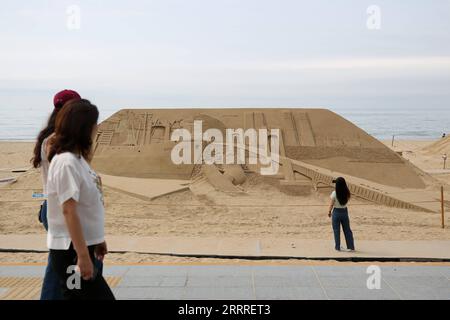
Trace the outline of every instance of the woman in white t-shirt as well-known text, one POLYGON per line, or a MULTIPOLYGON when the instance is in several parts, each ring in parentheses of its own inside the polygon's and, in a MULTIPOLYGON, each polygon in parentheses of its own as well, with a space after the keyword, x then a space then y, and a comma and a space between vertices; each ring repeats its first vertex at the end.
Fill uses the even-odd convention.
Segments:
POLYGON ((346 242, 347 247, 347 251, 353 251, 355 250, 353 234, 351 229, 350 224, 347 206, 349 199, 350 201, 351 194, 344 178, 339 176, 337 179, 333 181, 335 184, 335 191, 333 191, 330 197, 331 201, 328 213, 328 216, 332 218, 332 225, 334 234, 335 244, 335 248, 337 251, 341 251, 340 240, 340 232, 341 224, 343 230, 346 242))
POLYGON ((103 277, 93 265, 96 258, 102 260, 107 251, 106 243, 104 239, 104 212, 103 197, 100 178, 91 168, 88 162, 91 156, 92 140, 97 128, 98 115, 98 109, 86 99, 68 102, 57 116, 55 133, 50 142, 50 149, 48 157, 50 163, 47 182, 48 204, 47 212, 48 224, 47 245, 50 251, 52 266, 60 278, 61 289, 65 299, 114 299, 112 292, 103 277), (72 281, 76 265, 81 276, 79 287, 72 281))

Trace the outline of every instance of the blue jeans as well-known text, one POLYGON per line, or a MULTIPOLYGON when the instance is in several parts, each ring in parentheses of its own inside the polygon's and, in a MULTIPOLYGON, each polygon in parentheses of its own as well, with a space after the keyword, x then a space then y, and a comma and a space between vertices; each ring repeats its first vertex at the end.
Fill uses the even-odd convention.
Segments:
MULTIPOLYGON (((45 272, 41 293, 40 300, 63 300, 63 295, 61 291, 60 280, 58 274, 53 270, 52 265, 51 255, 49 253, 47 266, 45 272)), ((42 205, 40 210, 39 217, 40 222, 44 225, 45 229, 48 230, 47 211, 47 201, 44 201, 42 205)), ((103 268, 103 263, 95 258, 95 266, 97 267, 99 274, 102 274, 103 268)))
POLYGON ((347 208, 334 208, 332 214, 332 225, 334 233, 335 245, 335 250, 340 250, 340 232, 341 224, 343 230, 346 242, 347 248, 353 250, 355 249, 354 245, 354 241, 353 234, 350 227, 350 223, 347 208))

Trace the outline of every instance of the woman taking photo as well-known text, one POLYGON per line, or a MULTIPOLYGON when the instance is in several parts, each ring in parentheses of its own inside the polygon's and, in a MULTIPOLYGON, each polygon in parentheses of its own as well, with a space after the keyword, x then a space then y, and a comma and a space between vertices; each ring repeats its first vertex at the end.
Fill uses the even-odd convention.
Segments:
POLYGON ((82 99, 68 102, 57 115, 55 132, 50 141, 50 148, 48 156, 50 163, 47 182, 48 202, 48 224, 47 245, 50 250, 51 261, 53 270, 58 274, 60 286, 64 299, 114 299, 113 294, 105 280, 94 265, 95 258, 102 260, 107 251, 104 235, 104 214, 103 197, 100 179, 88 163, 91 158, 93 139, 96 133, 99 113, 97 108, 87 100, 82 99), (73 278, 75 266, 79 269, 81 277, 79 285, 70 285, 73 278))
POLYGON ((335 191, 333 191, 330 197, 331 201, 328 213, 328 217, 332 217, 332 225, 334 233, 335 244, 335 248, 337 251, 341 251, 340 242, 340 232, 341 224, 343 230, 346 242, 347 247, 347 251, 353 251, 355 250, 353 234, 350 227, 349 215, 348 214, 347 204, 350 199, 351 195, 348 187, 344 178, 340 177, 333 181, 335 184, 335 191))

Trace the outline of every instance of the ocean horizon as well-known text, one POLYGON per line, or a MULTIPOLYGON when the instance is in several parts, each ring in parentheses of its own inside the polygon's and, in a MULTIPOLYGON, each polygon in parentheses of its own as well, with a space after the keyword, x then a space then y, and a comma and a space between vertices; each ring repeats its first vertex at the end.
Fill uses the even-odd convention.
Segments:
MULTIPOLYGON (((374 137, 380 140, 384 140, 391 139, 394 135, 396 139, 425 140, 437 139, 441 137, 443 133, 450 133, 450 108, 437 108, 417 109, 397 108, 399 109, 385 108, 380 108, 367 110, 359 108, 331 108, 329 109, 350 121, 374 137)), ((16 108, 1 107, 0 110, 0 141, 33 141, 45 124, 50 113, 43 113, 41 108, 26 107, 16 108)), ((122 108, 116 108, 100 107, 100 121, 103 121, 122 108)))

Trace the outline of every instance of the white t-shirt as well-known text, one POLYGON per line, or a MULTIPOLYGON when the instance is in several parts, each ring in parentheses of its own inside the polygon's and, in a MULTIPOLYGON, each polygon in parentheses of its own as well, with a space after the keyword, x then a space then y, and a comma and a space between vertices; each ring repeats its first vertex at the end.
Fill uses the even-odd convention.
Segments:
POLYGON ((45 196, 47 193, 47 182, 48 174, 49 164, 46 151, 47 143, 47 142, 49 138, 47 136, 47 138, 43 140, 41 147, 41 161, 40 168, 42 181, 43 187, 43 192, 45 196))
POLYGON ((77 211, 85 240, 87 246, 98 244, 104 242, 104 212, 103 197, 100 178, 90 167, 84 158, 69 152, 65 152, 54 156, 50 164, 47 183, 48 199, 47 215, 48 221, 47 245, 49 249, 66 250, 70 247, 71 240, 62 210, 62 204, 72 198, 77 202, 77 211))
POLYGON ((341 205, 338 200, 336 195, 336 191, 333 191, 330 197, 333 201, 334 199, 334 208, 345 208, 348 206, 344 205, 341 205))

